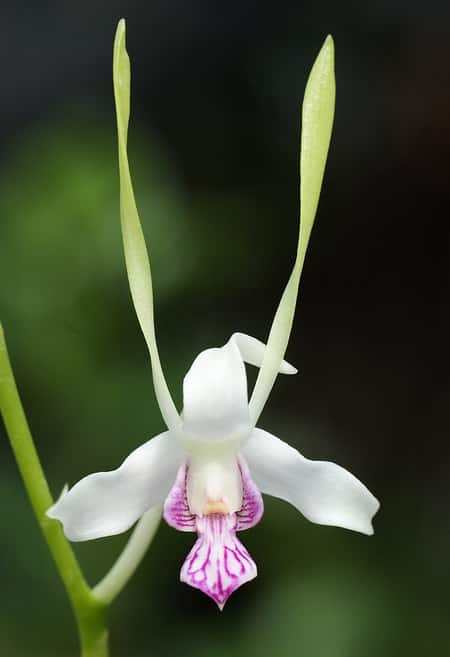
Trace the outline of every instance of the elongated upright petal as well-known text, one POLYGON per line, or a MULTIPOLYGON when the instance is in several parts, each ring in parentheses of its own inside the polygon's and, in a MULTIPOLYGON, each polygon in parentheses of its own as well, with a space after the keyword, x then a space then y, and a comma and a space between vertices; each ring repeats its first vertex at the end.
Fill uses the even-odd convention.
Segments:
POLYGON ((65 535, 72 541, 84 541, 117 534, 126 531, 151 507, 164 501, 175 479, 177 471, 184 457, 183 453, 170 433, 166 432, 150 440, 132 452, 125 460, 119 468, 113 471, 90 474, 78 482, 68 492, 64 491, 56 503, 48 510, 47 515, 60 521, 63 525, 65 535))
POLYGON ((295 449, 266 431, 255 429, 251 437, 242 450, 249 466, 252 478, 262 492, 282 499, 292 504, 309 520, 316 523, 341 527, 367 534, 373 534, 372 519, 379 508, 379 502, 365 486, 349 472, 334 463, 308 460, 295 449))
POLYGON ((250 402, 250 413, 253 424, 257 422, 272 388, 286 350, 291 330, 305 255, 316 213, 331 136, 334 112, 335 94, 334 65, 334 48, 332 38, 328 36, 312 68, 305 92, 303 104, 300 165, 300 225, 296 261, 273 321, 262 366, 257 379, 250 402))
POLYGON ((130 109, 130 63, 125 44, 125 22, 122 18, 118 25, 114 44, 113 67, 114 89, 117 119, 120 184, 120 211, 123 242, 130 289, 136 313, 150 353, 155 392, 162 415, 169 429, 174 431, 180 426, 180 419, 166 383, 161 365, 155 336, 152 281, 149 260, 135 200, 127 154, 127 138, 130 109))

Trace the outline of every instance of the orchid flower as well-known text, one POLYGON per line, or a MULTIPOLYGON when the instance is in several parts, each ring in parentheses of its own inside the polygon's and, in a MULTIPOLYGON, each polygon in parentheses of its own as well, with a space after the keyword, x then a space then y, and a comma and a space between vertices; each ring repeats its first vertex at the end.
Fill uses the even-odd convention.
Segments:
POLYGON ((274 320, 267 344, 242 333, 234 333, 223 347, 207 349, 199 354, 184 378, 182 414, 178 414, 163 375, 155 337, 152 286, 149 262, 133 192, 127 156, 127 137, 130 102, 130 67, 125 45, 125 26, 122 20, 117 32, 114 50, 114 82, 118 132, 121 202, 121 221, 128 276, 135 309, 149 349, 156 397, 168 430, 145 443, 130 454, 117 470, 88 475, 63 494, 46 514, 62 523, 66 537, 73 541, 86 541, 125 532, 152 507, 163 504, 163 517, 169 525, 180 531, 197 532, 197 538, 181 569, 181 580, 210 596, 221 609, 233 591, 257 575, 256 564, 235 533, 257 525, 263 514, 262 492, 290 502, 311 522, 342 527, 367 534, 373 534, 371 520, 380 505, 363 484, 345 469, 334 463, 308 460, 295 449, 256 425, 278 373, 292 375, 297 370, 283 359, 292 324, 302 266, 317 207, 332 128, 334 109, 334 55, 332 38, 327 38, 311 72, 304 98, 301 149, 301 219, 297 259, 274 320), (245 363, 261 368, 249 403, 245 363))

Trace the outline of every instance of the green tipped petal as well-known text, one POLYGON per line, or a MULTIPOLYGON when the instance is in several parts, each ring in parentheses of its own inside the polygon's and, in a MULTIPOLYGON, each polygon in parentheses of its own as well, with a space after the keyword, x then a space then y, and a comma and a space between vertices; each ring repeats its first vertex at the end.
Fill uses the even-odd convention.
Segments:
POLYGON ((300 219, 299 236, 296 261, 273 321, 264 358, 250 402, 250 411, 252 422, 256 424, 272 388, 286 350, 292 326, 301 274, 307 247, 316 214, 333 125, 335 97, 334 60, 334 46, 332 37, 328 36, 325 41, 312 69, 307 83, 303 102, 300 165, 300 219))
POLYGON ((300 254, 304 256, 312 229, 318 204, 332 131, 335 103, 334 50, 334 45, 332 37, 328 36, 325 41, 311 71, 306 87, 302 110, 302 124, 300 166, 300 229, 298 250, 300 254))
POLYGON ((127 136, 130 111, 130 63, 125 44, 125 20, 121 19, 118 24, 114 43, 113 64, 114 89, 117 119, 120 184, 120 209, 122 234, 129 285, 136 313, 150 353, 155 394, 163 417, 169 429, 176 430, 180 423, 180 418, 167 386, 160 362, 155 335, 152 281, 149 260, 134 196, 127 154, 127 136))

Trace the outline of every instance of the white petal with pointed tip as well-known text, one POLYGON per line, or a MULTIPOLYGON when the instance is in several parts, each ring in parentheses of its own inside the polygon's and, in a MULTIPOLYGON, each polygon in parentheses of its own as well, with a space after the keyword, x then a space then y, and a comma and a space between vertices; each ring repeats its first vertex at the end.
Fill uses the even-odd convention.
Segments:
POLYGON ((367 534, 373 534, 372 519, 379 507, 379 502, 362 483, 342 467, 330 462, 308 460, 292 447, 264 430, 256 429, 242 450, 249 465, 252 477, 262 492, 282 499, 292 504, 309 520, 316 523, 341 527, 367 534))
MULTIPOLYGON (((234 341, 238 348, 242 358, 245 362, 259 368, 262 365, 265 351, 267 347, 265 343, 251 336, 237 332, 231 336, 230 341, 234 341)), ((279 369, 279 373, 284 374, 292 375, 297 373, 297 369, 283 359, 279 369)))
POLYGON ((184 379, 183 388, 184 405, 182 418, 183 422, 183 430, 193 437, 205 439, 221 440, 238 436, 249 431, 250 427, 249 417, 246 374, 244 364, 236 345, 230 341, 224 347, 207 349, 198 355, 184 379))
MULTIPOLYGON (((259 367, 263 360, 266 345, 255 338, 242 333, 234 333, 224 347, 207 349, 198 355, 184 379, 183 389, 184 405, 182 417, 184 432, 194 438, 217 440, 246 436, 251 428, 249 415, 246 372, 244 362, 259 367)), ((298 370, 283 360, 278 371, 283 374, 295 374, 298 370)))
POLYGON ((164 501, 174 481, 178 468, 183 460, 184 454, 168 431, 147 442, 132 452, 125 460, 119 468, 113 471, 90 474, 82 479, 60 498, 47 512, 48 517, 59 520, 63 525, 65 536, 72 541, 84 541, 117 534, 126 531, 151 507, 164 501))

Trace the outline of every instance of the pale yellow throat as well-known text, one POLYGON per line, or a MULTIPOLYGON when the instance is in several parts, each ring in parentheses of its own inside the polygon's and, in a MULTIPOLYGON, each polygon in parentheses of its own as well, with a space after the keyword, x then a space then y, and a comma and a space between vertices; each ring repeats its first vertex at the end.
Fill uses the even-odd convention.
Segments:
POLYGON ((217 514, 223 514, 225 515, 229 513, 227 505, 222 501, 208 501, 205 505, 203 512, 204 515, 217 514))

